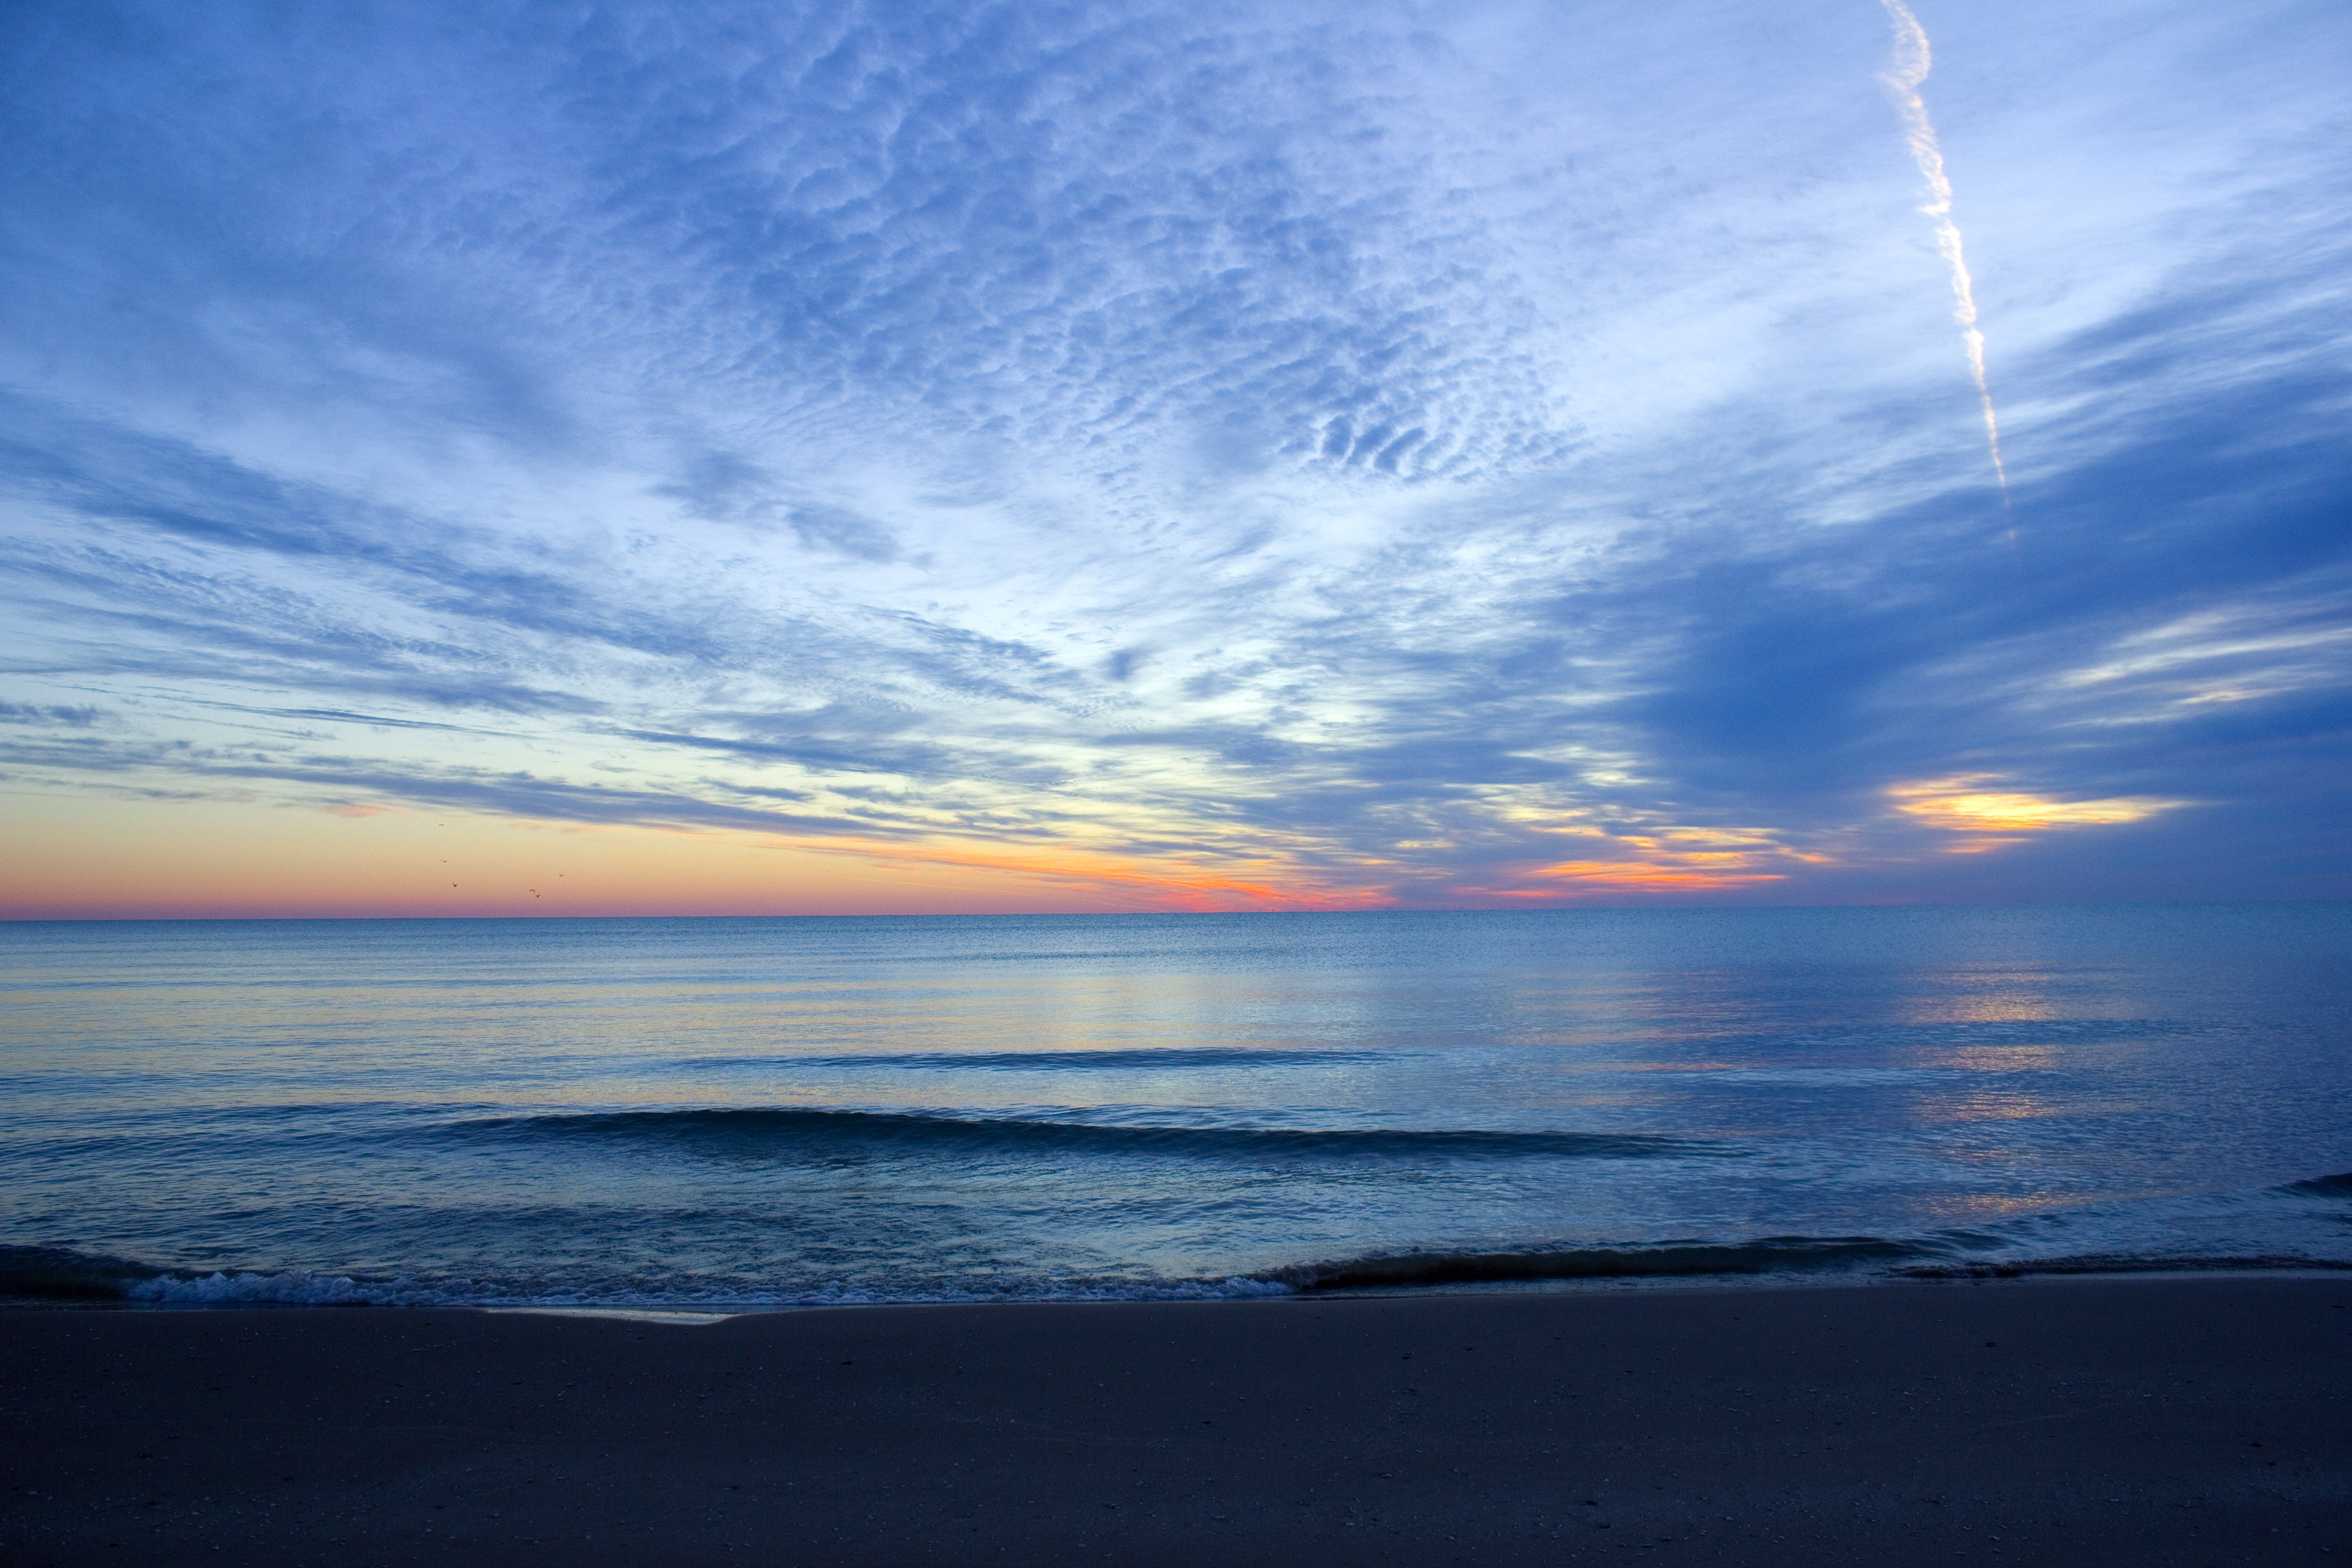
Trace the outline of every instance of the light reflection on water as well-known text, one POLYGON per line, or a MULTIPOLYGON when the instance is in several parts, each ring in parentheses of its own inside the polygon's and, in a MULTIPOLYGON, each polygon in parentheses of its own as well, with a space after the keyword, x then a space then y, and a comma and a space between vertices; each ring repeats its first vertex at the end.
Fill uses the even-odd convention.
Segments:
POLYGON ((1937 1216, 1958 1222, 1997 1216, 2026 1215, 2081 1206, 2094 1202, 2105 1194, 2082 1191, 2051 1188, 2032 1193, 2006 1194, 1961 1194, 1929 1202, 1928 1209, 1937 1216))
POLYGON ((2028 1047, 1972 1047, 1922 1054, 1921 1065, 1950 1068, 1977 1072, 2022 1072, 2050 1068, 2055 1065, 2061 1053, 2056 1046, 2032 1046, 2028 1047))
POLYGON ((2020 1091, 1988 1091, 1958 1096, 1928 1103, 1916 1113, 1926 1122, 1958 1122, 1999 1121, 2025 1121, 2064 1114, 2061 1110, 2020 1091))
MULTIPOLYGON (((173 1263, 472 1278, 511 1290, 920 1293, 1068 1280, 1170 1281, 1381 1251, 1606 1246, 1786 1234, 1906 1236, 1955 1221, 2252 1190, 2352 1168, 2342 1097, 2352 1082, 2344 905, 2063 910, 1861 910, 829 921, 175 922, 0 927, 0 1243, 54 1241, 173 1263), (1483 1153, 1460 1143, 1301 1146, 1183 1139, 1244 1129, 1567 1135, 1667 1142, 1483 1153), (1123 1144, 958 1130, 971 1120, 1018 1131, 1079 1123, 1149 1135, 1123 1144)), ((2346 1227, 2278 1205, 2239 1205, 2247 1246, 2297 1246, 2346 1227)), ((2109 1238, 2171 1234, 2144 1215, 2099 1220, 2109 1238)))

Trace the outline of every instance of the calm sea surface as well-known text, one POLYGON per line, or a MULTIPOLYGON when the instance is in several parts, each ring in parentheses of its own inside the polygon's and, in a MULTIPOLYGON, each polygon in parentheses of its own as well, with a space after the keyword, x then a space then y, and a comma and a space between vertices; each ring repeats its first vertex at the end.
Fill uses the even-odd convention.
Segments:
POLYGON ((2233 1258, 2352 1262, 2352 904, 1086 917, 14 923, 0 929, 0 1297, 194 1302, 374 1300, 693 1306, 1265 1293, 1359 1284, 1861 1274, 2074 1259, 2074 1268, 2233 1258))

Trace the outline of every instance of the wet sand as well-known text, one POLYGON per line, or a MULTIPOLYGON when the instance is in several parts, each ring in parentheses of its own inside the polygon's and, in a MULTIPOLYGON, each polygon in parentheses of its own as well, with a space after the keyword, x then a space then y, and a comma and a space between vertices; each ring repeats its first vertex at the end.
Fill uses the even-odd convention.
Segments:
POLYGON ((450 1310, 17 1311, 0 1313, 0 1562, 38 1563, 2352 1563, 2352 1277, 2043 1281, 1145 1304, 857 1309, 755 1316, 702 1327, 450 1310))

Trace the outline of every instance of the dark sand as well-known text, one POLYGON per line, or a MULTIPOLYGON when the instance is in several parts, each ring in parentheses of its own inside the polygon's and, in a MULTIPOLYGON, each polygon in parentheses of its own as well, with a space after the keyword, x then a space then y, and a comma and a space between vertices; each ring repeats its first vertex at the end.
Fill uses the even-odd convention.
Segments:
POLYGON ((766 1315, 695 1328, 447 1310, 24 1311, 0 1313, 6 1422, 0 1563, 2352 1563, 2352 1279, 2233 1278, 1147 1304, 867 1309, 766 1315))

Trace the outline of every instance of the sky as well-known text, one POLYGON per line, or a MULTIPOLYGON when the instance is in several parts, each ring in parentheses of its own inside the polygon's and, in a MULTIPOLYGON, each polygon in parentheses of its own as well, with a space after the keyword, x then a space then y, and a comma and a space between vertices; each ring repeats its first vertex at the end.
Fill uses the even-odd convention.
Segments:
POLYGON ((2333 0, 1536 4, 152 4, 16 0, 0 17, 0 916, 795 914, 2352 897, 2351 10, 2333 0))

